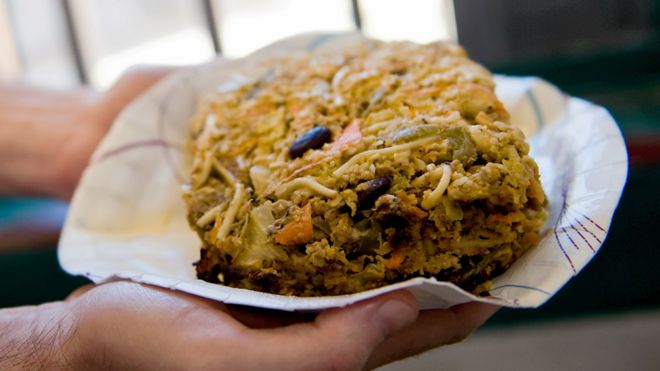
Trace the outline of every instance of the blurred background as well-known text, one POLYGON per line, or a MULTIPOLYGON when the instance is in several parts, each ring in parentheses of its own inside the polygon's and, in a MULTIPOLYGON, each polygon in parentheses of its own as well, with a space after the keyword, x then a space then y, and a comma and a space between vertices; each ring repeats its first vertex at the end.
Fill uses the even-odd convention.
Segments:
MULTIPOLYGON (((388 369, 440 369, 577 370, 660 369, 660 354, 656 349, 660 339, 660 247, 657 237, 660 221, 660 0, 515 1, 511 0, 143 0, 0 0, 0 79, 60 89, 87 84, 99 89, 108 88, 126 68, 139 63, 186 65, 207 61, 219 54, 228 57, 241 57, 280 38, 303 32, 360 30, 368 36, 385 40, 407 39, 419 42, 454 39, 463 44, 473 58, 497 73, 542 76, 572 95, 582 97, 609 108, 626 138, 630 159, 628 182, 605 245, 589 265, 544 307, 534 310, 502 310, 466 342, 436 350, 417 358, 389 366, 388 369)), ((54 248, 68 205, 54 200, 0 198, 0 307, 31 304, 60 299, 86 280, 68 276, 59 269, 54 248)))

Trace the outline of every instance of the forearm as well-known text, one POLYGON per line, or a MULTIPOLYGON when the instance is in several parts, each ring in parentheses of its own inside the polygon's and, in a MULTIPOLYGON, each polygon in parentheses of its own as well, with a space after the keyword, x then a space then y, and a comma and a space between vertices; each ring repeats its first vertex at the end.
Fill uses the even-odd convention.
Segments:
POLYGON ((75 325, 75 318, 68 313, 65 302, 58 302, 37 306, 16 308, 0 310, 0 369, 7 370, 67 369, 71 365, 75 358, 72 353, 73 348, 69 341, 74 331, 75 325))
POLYGON ((58 179, 58 166, 54 166, 59 154, 74 135, 76 123, 80 118, 87 106, 95 97, 94 93, 82 89, 71 92, 58 92, 32 88, 8 85, 0 85, 0 195, 53 195, 57 193, 51 188, 58 179))

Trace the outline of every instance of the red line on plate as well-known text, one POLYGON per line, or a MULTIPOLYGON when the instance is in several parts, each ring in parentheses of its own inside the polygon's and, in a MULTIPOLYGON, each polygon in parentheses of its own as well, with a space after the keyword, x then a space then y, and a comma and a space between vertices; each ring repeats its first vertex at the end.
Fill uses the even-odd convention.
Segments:
POLYGON ((556 228, 553 232, 556 240, 558 244, 560 250, 565 257, 569 263, 574 273, 577 273, 576 269, 571 259, 566 252, 560 240, 556 228))
POLYGON ((172 148, 176 146, 162 139, 151 139, 149 140, 143 140, 125 144, 110 150, 106 152, 99 156, 100 157, 93 162, 95 163, 99 163, 113 157, 126 152, 141 148, 151 147, 155 146, 160 147, 172 148))
MULTIPOLYGON (((570 223, 569 228, 573 229, 576 232, 592 251, 593 252, 595 253, 595 250, 591 244, 577 228, 572 224, 571 225, 570 223)), ((578 222, 579 224, 579 221, 578 222)))
POLYGON ((603 228, 596 222, 587 216, 578 211, 574 211, 584 217, 586 219, 603 232, 608 232, 603 228))
POLYGON ((579 248, 578 246, 572 238, 568 233, 565 227, 561 227, 563 234, 565 234, 571 243, 576 249, 577 250, 579 250, 579 248))

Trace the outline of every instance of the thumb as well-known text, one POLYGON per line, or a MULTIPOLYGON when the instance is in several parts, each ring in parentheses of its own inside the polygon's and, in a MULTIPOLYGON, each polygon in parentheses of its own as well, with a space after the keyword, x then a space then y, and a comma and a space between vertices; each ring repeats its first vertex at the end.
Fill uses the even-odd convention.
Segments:
POLYGON ((321 313, 313 323, 303 323, 268 331, 263 339, 267 344, 259 349, 270 349, 275 353, 265 359, 275 359, 284 369, 345 370, 362 369, 376 347, 393 334, 415 321, 419 312, 417 303, 413 295, 406 291, 397 291, 343 308, 329 310, 321 313))

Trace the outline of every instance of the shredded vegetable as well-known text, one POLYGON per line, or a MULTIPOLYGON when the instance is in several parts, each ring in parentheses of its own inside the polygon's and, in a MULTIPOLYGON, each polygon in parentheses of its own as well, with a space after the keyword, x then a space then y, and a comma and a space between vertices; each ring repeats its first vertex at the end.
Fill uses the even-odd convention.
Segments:
POLYGON ((210 209, 205 213, 196 221, 196 225, 200 228, 204 227, 213 221, 219 213, 223 211, 226 206, 226 203, 222 203, 210 209))
POLYGON ((432 142, 441 140, 441 138, 433 136, 411 142, 380 149, 368 150, 357 154, 351 158, 345 163, 333 172, 333 176, 340 176, 346 172, 350 168, 357 163, 376 155, 383 156, 400 152, 424 145, 432 142))
POLYGON ((304 187, 309 189, 313 192, 317 194, 321 195, 325 197, 332 198, 340 194, 335 190, 331 189, 324 186, 312 178, 308 177, 301 177, 293 180, 282 187, 276 191, 277 197, 282 197, 292 192, 297 189, 304 187))
POLYGON ((238 210, 242 204, 243 199, 245 195, 244 186, 240 183, 236 183, 234 195, 225 214, 220 227, 217 234, 216 238, 218 241, 222 241, 226 238, 229 233, 235 217, 238 210))
POLYGON ((205 184, 208 179, 212 169, 212 157, 209 151, 203 157, 203 161, 200 171, 192 175, 192 186, 195 188, 200 188, 205 184))
POLYGON ((228 184, 231 187, 235 187, 237 181, 236 180, 235 176, 228 170, 215 158, 213 158, 211 162, 212 162, 213 166, 215 169, 223 178, 228 184))
POLYGON ((447 164, 443 164, 442 168, 442 175, 437 185, 433 191, 424 194, 424 197, 421 203, 422 208, 428 210, 437 205, 448 186, 450 182, 451 176, 451 167, 447 164))

